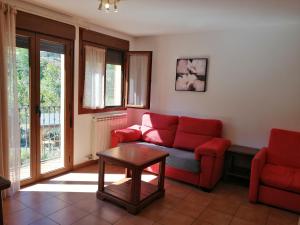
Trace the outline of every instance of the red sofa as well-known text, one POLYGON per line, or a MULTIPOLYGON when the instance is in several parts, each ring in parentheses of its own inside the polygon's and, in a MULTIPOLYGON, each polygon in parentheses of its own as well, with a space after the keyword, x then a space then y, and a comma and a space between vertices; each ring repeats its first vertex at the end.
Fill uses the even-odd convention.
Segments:
MULTIPOLYGON (((145 113, 142 118, 142 124, 129 127, 125 129, 117 130, 112 131, 111 142, 112 147, 119 145, 139 145, 161 150, 166 151, 170 154, 166 161, 166 176, 182 181, 196 185, 206 190, 211 190, 222 176, 224 160, 224 154, 226 150, 230 145, 230 141, 221 137, 222 129, 222 124, 220 120, 203 119, 199 119, 187 117, 182 117, 152 113, 145 113)), ((158 173, 158 164, 147 168, 148 171, 158 173)))
POLYGON ((269 146, 260 150, 253 159, 252 163, 250 184, 249 199, 253 203, 258 201, 264 203, 294 211, 300 213, 300 132, 289 131, 277 129, 272 129, 269 142, 269 146))

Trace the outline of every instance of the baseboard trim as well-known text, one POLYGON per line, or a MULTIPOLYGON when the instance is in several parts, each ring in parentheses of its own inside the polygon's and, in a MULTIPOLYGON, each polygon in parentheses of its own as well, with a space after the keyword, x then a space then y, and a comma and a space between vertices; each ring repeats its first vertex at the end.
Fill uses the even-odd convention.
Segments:
POLYGON ((99 161, 97 160, 90 160, 85 162, 84 162, 73 166, 73 170, 75 170, 88 166, 95 164, 99 161))

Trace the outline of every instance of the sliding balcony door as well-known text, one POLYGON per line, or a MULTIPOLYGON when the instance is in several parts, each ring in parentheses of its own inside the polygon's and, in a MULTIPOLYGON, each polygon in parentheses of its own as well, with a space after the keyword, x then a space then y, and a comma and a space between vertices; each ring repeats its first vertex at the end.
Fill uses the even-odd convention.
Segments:
POLYGON ((19 111, 20 115, 20 127, 21 135, 20 139, 21 149, 20 155, 21 161, 21 168, 20 173, 22 181, 21 183, 25 185, 66 171, 70 169, 72 165, 72 97, 73 83, 71 75, 72 61, 72 56, 71 41, 44 35, 22 31, 17 31, 17 60, 18 82, 19 111))

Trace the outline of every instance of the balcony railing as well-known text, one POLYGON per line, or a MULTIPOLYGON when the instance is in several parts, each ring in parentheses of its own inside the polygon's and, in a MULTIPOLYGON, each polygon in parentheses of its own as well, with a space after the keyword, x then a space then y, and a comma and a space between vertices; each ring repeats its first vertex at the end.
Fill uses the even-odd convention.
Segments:
MULTIPOLYGON (((61 158, 61 110, 60 106, 47 106, 41 107, 40 124, 40 137, 41 157, 41 161, 44 162, 50 160, 61 158)), ((29 165, 30 161, 30 132, 31 128, 30 121, 30 109, 29 105, 19 106, 20 128, 20 134, 21 156, 21 166, 25 166, 29 165)))

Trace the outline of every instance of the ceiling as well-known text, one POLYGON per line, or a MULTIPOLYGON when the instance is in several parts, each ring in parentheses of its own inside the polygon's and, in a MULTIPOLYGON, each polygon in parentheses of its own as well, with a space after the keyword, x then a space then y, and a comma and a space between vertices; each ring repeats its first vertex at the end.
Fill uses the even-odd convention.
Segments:
POLYGON ((71 15, 80 17, 92 23, 134 36, 141 36, 180 33, 196 32, 202 30, 207 30, 239 28, 263 26, 273 26, 291 24, 300 24, 300 0, 121 0, 118 13, 108 13, 100 12, 97 8, 99 3, 98 0, 25 0, 25 1, 71 15))

